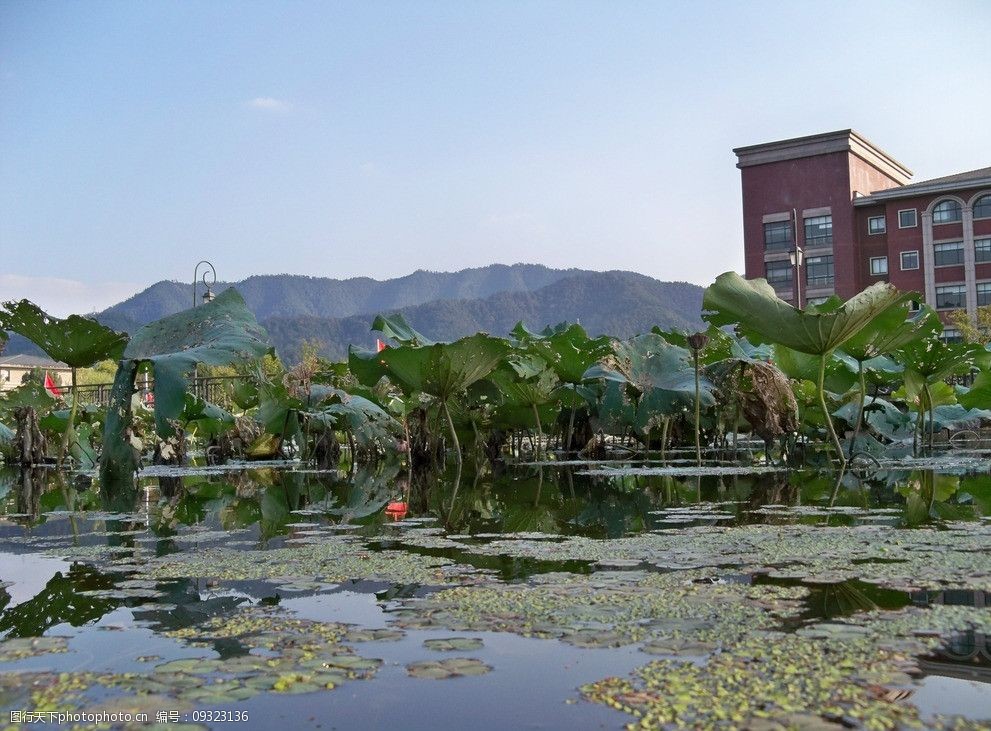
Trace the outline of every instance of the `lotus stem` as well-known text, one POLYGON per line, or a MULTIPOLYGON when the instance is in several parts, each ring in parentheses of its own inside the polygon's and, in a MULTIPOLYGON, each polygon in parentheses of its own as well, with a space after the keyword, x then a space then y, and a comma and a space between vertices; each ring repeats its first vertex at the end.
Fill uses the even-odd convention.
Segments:
MULTIPOLYGON (((933 449, 934 431, 934 404, 928 382, 924 386, 924 391, 926 398, 927 409, 929 418, 928 427, 928 453, 931 454, 933 449)), ((923 435, 925 439, 925 431, 923 435)))
POLYGON ((832 422, 825 398, 824 383, 826 360, 832 355, 832 351, 821 354, 817 386, 818 395, 821 409, 824 417, 827 429, 831 437, 835 450, 840 462, 841 469, 845 469, 846 462, 846 458, 843 452, 842 447, 832 422))
POLYGON ((456 463, 460 474, 460 470, 462 463, 462 458, 460 445, 453 421, 449 411, 446 399, 441 401, 442 409, 446 419, 454 447, 456 463))
POLYGON ((695 387, 695 413, 694 430, 697 467, 701 467, 700 428, 700 387, 699 364, 699 354, 697 349, 693 349, 694 363, 695 387))
POLYGON ((666 458, 666 446, 668 434, 669 423, 670 419, 666 417, 662 417, 662 427, 660 451, 660 457, 663 464, 666 458))
POLYGON ((78 402, 77 383, 77 370, 74 366, 71 370, 72 388, 71 387, 72 401, 65 430, 62 437, 57 459, 57 466, 61 470, 64 458, 69 448, 69 444, 73 434, 74 421, 76 415, 78 402))
POLYGON ((849 447, 849 457, 852 458, 862 423, 862 418, 866 393, 865 379, 862 361, 858 361, 858 377, 860 388, 858 400, 857 418, 855 424, 853 435, 849 447))
POLYGON ((570 413, 567 436, 566 450, 570 452, 572 448, 573 434, 576 411, 576 407, 572 405, 570 413))
POLYGON ((536 403, 531 403, 531 405, 535 420, 537 429, 537 441, 535 446, 534 455, 536 456, 538 451, 542 449, 543 437, 542 427, 539 414, 536 403))

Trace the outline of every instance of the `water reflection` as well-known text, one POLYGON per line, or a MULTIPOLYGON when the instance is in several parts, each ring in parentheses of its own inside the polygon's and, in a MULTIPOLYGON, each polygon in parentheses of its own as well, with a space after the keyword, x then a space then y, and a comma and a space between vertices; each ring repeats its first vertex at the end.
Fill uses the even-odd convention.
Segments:
POLYGON ((141 479, 135 489, 110 495, 95 488, 89 478, 73 478, 45 469, 0 471, 0 514, 24 525, 44 523, 47 512, 101 510, 115 514, 132 527, 145 524, 163 540, 175 534, 179 526, 207 523, 228 530, 254 526, 261 542, 286 534, 289 526, 307 516, 330 522, 373 526, 396 517, 386 515, 385 506, 396 500, 406 508, 405 518, 435 517, 450 532, 474 534, 533 532, 613 538, 643 531, 705 524, 802 523, 849 525, 882 520, 906 527, 976 519, 991 514, 991 476, 984 474, 941 474, 928 470, 875 472, 866 476, 808 471, 773 472, 764 474, 680 476, 631 474, 611 476, 581 474, 581 468, 544 466, 509 467, 497 475, 491 473, 415 475, 411 484, 400 464, 386 462, 351 474, 268 468, 221 473, 141 479), (694 513, 677 510, 704 506, 694 513))

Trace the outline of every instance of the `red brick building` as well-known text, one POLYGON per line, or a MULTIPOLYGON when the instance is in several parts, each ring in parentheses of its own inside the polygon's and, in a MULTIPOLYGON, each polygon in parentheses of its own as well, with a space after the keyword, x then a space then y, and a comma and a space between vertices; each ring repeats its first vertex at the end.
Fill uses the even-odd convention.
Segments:
POLYGON ((877 281, 889 281, 901 289, 920 291, 928 302, 942 312, 963 308, 973 314, 977 306, 991 304, 991 167, 911 184, 911 171, 856 132, 845 130, 735 149, 742 178, 746 277, 767 279, 782 298, 800 304, 820 301, 834 293, 846 299, 877 281))

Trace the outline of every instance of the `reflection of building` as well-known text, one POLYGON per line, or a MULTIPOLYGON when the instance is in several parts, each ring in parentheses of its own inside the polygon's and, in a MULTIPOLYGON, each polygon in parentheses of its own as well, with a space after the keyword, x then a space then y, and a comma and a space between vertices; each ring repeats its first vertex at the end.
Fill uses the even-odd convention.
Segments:
POLYGON ((917 290, 938 310, 966 309, 972 316, 977 306, 991 304, 991 167, 910 184, 911 171, 852 130, 834 132, 734 149, 742 177, 746 277, 765 277, 784 299, 815 303, 834 293, 846 299, 876 281, 889 281, 902 290, 917 290), (798 283, 789 253, 797 246, 804 251, 804 263, 798 283))
POLYGON ((46 358, 28 355, 22 355, 4 356, 0 355, 0 391, 12 390, 21 384, 26 376, 30 374, 32 370, 39 369, 44 372, 48 372, 58 384, 71 382, 71 368, 66 364, 46 358))

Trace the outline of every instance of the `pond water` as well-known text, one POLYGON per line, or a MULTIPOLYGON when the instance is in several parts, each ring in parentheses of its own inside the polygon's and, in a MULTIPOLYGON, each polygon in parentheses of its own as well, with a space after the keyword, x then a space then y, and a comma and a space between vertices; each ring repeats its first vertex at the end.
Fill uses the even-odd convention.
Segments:
POLYGON ((906 461, 843 474, 709 463, 703 473, 676 461, 517 465, 497 475, 466 472, 410 479, 400 465, 388 463, 350 473, 315 472, 290 463, 155 471, 128 494, 102 495, 89 474, 0 470, 0 723, 17 727, 28 711, 59 727, 161 728, 367 728, 444 729, 681 727, 690 728, 987 728, 991 726, 991 480, 984 455, 936 464, 906 461))

